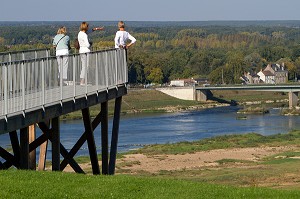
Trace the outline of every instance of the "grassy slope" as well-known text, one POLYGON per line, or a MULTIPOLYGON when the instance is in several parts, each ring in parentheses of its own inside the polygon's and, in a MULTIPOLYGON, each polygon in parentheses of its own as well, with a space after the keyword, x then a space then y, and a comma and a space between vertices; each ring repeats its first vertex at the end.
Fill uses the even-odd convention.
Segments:
POLYGON ((170 144, 162 144, 152 145, 146 146, 142 148, 132 152, 133 153, 141 153, 149 155, 168 154, 178 154, 191 153, 199 151, 211 150, 216 149, 221 149, 243 147, 248 147, 271 146, 279 146, 296 145, 300 143, 300 131, 293 131, 286 134, 280 134, 265 136, 255 133, 251 133, 239 135, 229 135, 217 136, 215 137, 192 142, 182 142, 170 144))
POLYGON ((20 171, 11 170, 7 171, 0 171, 1 177, 1 181, 0 198, 173 198, 231 198, 229 199, 238 198, 300 198, 300 191, 294 191, 274 190, 262 188, 239 188, 228 186, 218 185, 180 180, 161 179, 148 177, 137 177, 120 175, 116 176, 94 176, 55 172, 44 172, 20 171))

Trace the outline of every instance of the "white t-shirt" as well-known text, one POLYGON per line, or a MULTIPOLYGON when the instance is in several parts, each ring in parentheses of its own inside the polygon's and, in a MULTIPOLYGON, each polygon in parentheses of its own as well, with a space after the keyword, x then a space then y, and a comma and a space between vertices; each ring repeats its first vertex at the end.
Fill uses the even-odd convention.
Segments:
POLYGON ((88 39, 88 35, 85 32, 81 31, 78 34, 78 41, 80 46, 79 53, 86 53, 90 52, 90 44, 88 39))
POLYGON ((126 31, 117 31, 115 37, 115 48, 119 48, 119 46, 126 46, 126 41, 129 39, 130 40, 132 44, 136 42, 136 39, 126 31))

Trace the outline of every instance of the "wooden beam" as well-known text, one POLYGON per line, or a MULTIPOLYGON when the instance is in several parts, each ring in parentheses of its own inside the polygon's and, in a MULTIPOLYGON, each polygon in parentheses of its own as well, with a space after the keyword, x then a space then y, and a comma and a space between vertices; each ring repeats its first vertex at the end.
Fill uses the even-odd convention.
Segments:
POLYGON ((115 104, 114 115, 112 133, 111 144, 111 148, 109 164, 109 173, 110 175, 114 175, 115 171, 116 158, 117 152, 117 147, 119 130, 120 116, 121 111, 121 107, 122 97, 119 97, 115 99, 115 104))
MULTIPOLYGON (((0 148, 0 156, 8 162, 9 163, 6 165, 10 165, 9 167, 13 165, 17 167, 19 165, 18 161, 20 161, 14 157, 16 156, 14 156, 1 147, 0 148)), ((3 167, 7 168, 6 166, 3 167)), ((2 164, 5 165, 5 163, 2 164)))
POLYGON ((102 103, 101 104, 102 121, 101 124, 101 131, 102 155, 102 174, 107 175, 108 173, 108 101, 102 103))
POLYGON ((90 157, 91 162, 92 166, 93 174, 100 174, 99 162, 98 161, 97 152, 95 142, 92 125, 91 122, 89 108, 84 108, 86 109, 82 109, 83 122, 84 122, 85 129, 87 141, 90 157))
MULTIPOLYGON (((64 161, 69 163, 72 168, 73 168, 75 172, 80 173, 84 173, 84 172, 74 159, 70 156, 68 152, 62 144, 60 142, 60 152, 63 157, 64 157, 64 161)), ((39 123, 39 126, 40 128, 50 141, 53 142, 52 140, 52 136, 51 136, 53 129, 49 129, 49 124, 47 123, 39 123)), ((43 147, 45 149, 41 149, 46 153, 42 154, 40 154, 40 157, 39 166, 40 164, 39 169, 41 169, 41 170, 45 168, 46 154, 47 149, 44 147, 48 147, 47 146, 45 143, 46 146, 43 145, 41 148, 43 147)), ((61 171, 65 168, 67 164, 64 164, 66 165, 62 167, 63 162, 61 162, 60 165, 60 169, 61 171)), ((41 136, 36 140, 37 141, 41 136)))
POLYGON ((29 169, 29 128, 27 127, 25 128, 20 129, 20 169, 29 169))
POLYGON ((45 170, 46 162, 47 151, 48 145, 48 140, 47 140, 41 144, 40 147, 39 159, 38 164, 38 170, 41 171, 45 170))
POLYGON ((32 148, 37 148, 39 145, 40 147, 39 159, 38 164, 38 170, 41 171, 45 170, 46 165, 46 161, 48 145, 48 139, 50 139, 51 135, 51 130, 49 129, 50 121, 48 120, 49 121, 39 123, 38 125, 41 130, 42 130, 43 134, 32 143, 30 145, 30 151, 32 145, 32 148))
POLYGON ((13 151, 15 159, 17 160, 17 165, 15 165, 17 169, 18 168, 21 166, 19 165, 20 161, 20 148, 18 136, 16 131, 13 131, 9 133, 10 138, 13 151))
MULTIPOLYGON (((36 170, 36 151, 35 149, 29 152, 29 169, 34 170, 36 170)), ((29 146, 36 138, 36 129, 35 124, 29 126, 29 146)))
MULTIPOLYGON (((72 148, 69 153, 70 154, 68 154, 70 158, 73 158, 84 143, 85 143, 86 139, 86 133, 85 131, 76 143, 72 148)), ((92 123, 92 127, 94 131, 95 130, 99 124, 100 124, 102 115, 101 112, 94 118, 94 119, 92 123)), ((65 158, 61 163, 61 170, 62 170, 66 167, 69 162, 69 160, 65 158)))
POLYGON ((45 142, 49 139, 50 139, 50 137, 49 133, 42 131, 44 133, 41 135, 35 140, 31 143, 30 142, 29 148, 29 152, 33 151, 34 150, 45 142))
POLYGON ((60 171, 60 126, 59 117, 57 117, 52 119, 52 140, 51 138, 52 146, 52 170, 55 171, 60 171))

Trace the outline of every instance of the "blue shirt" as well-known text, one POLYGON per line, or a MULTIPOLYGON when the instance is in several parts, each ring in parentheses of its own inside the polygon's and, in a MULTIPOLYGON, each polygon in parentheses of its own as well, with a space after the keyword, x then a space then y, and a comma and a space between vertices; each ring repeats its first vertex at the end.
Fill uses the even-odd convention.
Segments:
POLYGON ((53 41, 53 45, 57 46, 56 47, 56 50, 69 49, 70 43, 70 39, 68 35, 61 34, 57 34, 54 38, 53 41))

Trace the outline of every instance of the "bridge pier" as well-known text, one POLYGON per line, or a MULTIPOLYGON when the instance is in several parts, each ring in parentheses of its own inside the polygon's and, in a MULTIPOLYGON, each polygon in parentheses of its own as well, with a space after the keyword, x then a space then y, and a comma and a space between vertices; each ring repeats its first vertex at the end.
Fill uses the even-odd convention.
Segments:
POLYGON ((207 101, 208 90, 195 90, 195 97, 196 101, 207 101))
POLYGON ((289 107, 290 109, 296 106, 297 106, 298 100, 298 92, 291 92, 293 91, 289 92, 289 107))

